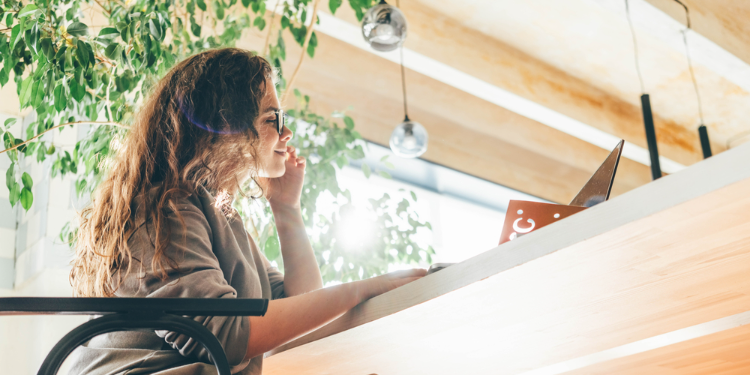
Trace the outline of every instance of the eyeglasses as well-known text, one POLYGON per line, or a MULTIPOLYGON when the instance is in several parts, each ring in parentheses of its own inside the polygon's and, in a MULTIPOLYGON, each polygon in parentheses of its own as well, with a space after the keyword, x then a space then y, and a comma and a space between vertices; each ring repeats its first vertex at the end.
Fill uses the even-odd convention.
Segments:
POLYGON ((276 128, 280 136, 283 134, 284 128, 286 124, 287 119, 287 115, 285 114, 283 110, 280 109, 273 112, 276 114, 275 122, 276 128))

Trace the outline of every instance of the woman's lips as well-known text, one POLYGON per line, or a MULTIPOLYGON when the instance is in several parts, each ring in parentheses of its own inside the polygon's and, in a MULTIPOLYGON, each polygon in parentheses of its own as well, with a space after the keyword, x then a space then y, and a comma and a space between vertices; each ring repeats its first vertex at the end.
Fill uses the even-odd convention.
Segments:
POLYGON ((279 155, 282 156, 286 156, 286 152, 285 151, 281 151, 275 150, 274 152, 279 155))

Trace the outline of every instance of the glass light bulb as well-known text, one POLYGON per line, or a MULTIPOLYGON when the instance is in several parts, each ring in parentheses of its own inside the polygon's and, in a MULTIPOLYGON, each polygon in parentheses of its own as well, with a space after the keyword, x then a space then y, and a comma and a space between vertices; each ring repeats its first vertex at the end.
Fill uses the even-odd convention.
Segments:
POLYGON ((407 22, 403 13, 397 8, 384 2, 369 9, 364 16, 362 23, 362 31, 364 39, 370 44, 373 49, 384 52, 394 50, 402 44, 406 37, 407 33, 407 22))
POLYGON ((421 156, 427 150, 428 136, 426 129, 420 124, 414 121, 406 120, 397 126, 392 133, 390 140, 390 149, 398 156, 406 158, 415 158, 421 156))

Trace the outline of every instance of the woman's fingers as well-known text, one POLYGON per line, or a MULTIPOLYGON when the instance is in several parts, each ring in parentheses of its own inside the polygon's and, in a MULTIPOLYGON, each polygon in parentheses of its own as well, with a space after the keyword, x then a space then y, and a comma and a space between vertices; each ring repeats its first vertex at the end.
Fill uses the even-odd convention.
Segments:
POLYGON ((399 278, 416 277, 422 277, 426 275, 427 271, 426 269, 416 268, 418 269, 412 269, 395 271, 390 274, 392 275, 399 278))

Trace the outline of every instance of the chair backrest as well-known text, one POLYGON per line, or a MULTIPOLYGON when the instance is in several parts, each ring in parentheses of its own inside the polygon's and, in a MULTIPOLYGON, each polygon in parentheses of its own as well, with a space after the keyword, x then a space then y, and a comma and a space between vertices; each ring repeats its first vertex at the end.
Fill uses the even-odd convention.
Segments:
POLYGON ((88 340, 100 334, 117 331, 139 329, 170 330, 189 336, 204 345, 220 375, 231 375, 227 358, 223 348, 217 338, 204 325, 181 315, 212 316, 263 316, 267 310, 268 299, 220 299, 184 298, 21 298, 15 298, 0 298, 0 315, 37 314, 66 314, 103 315, 79 326, 64 336, 53 348, 47 356, 39 370, 37 375, 55 375, 63 362, 73 350, 88 340))

